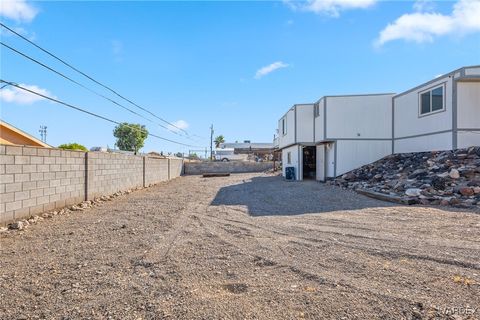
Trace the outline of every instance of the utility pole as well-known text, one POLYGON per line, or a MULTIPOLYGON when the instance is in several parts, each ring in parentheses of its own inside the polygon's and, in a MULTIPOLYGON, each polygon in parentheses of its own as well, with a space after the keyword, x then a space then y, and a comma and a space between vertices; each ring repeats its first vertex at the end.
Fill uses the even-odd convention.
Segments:
POLYGON ((39 131, 39 132, 41 136, 41 139, 45 144, 47 140, 47 126, 41 125, 39 131))
POLYGON ((214 135, 213 123, 210 128, 211 132, 210 133, 210 159, 213 160, 213 133, 214 135))

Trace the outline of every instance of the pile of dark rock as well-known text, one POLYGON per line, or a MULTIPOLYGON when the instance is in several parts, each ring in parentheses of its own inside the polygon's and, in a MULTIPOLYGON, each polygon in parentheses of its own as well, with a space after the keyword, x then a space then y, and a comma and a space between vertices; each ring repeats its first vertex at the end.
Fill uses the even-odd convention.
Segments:
POLYGON ((376 162, 362 167, 347 173, 331 181, 332 184, 351 189, 361 189, 388 195, 406 200, 410 203, 415 203, 427 205, 449 205, 463 207, 475 207, 480 208, 480 147, 469 147, 471 148, 448 151, 395 154, 384 158, 376 162))

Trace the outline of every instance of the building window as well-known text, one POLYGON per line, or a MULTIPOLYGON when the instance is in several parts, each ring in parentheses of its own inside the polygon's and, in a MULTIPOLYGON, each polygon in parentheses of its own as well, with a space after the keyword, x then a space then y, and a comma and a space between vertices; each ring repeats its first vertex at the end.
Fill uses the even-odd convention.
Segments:
POLYGON ((427 115, 433 113, 439 112, 445 110, 444 88, 444 84, 440 86, 436 87, 420 93, 420 97, 419 101, 420 107, 420 116, 427 115))
POLYGON ((291 164, 291 152, 287 152, 287 164, 291 164))
POLYGON ((282 118, 282 134, 285 135, 287 134, 287 127, 286 118, 284 118, 286 117, 282 118))
POLYGON ((319 103, 316 103, 314 106, 314 116, 315 118, 319 116, 320 114, 320 108, 319 103))

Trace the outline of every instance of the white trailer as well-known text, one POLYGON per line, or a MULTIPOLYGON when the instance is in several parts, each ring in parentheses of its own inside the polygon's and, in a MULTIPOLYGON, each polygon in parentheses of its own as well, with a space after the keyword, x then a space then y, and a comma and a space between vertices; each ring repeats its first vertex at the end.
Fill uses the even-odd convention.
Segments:
POLYGON ((314 106, 314 125, 316 152, 316 179, 323 182, 328 178, 333 178, 366 164, 373 162, 392 153, 392 101, 393 93, 376 94, 331 96, 322 97, 314 106))
POLYGON ((458 69, 399 94, 393 97, 393 153, 417 152, 454 149, 480 145, 480 66, 472 66, 458 69))

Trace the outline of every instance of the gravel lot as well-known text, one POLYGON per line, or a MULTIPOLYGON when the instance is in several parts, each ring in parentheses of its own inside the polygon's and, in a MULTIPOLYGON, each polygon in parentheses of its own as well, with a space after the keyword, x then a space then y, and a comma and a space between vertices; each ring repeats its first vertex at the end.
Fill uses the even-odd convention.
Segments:
POLYGON ((0 319, 310 319, 480 319, 480 306, 480 217, 479 213, 424 207, 404 207, 376 201, 339 188, 314 182, 285 182, 280 177, 262 174, 240 174, 221 178, 184 177, 121 197, 94 208, 44 220, 23 231, 11 231, 0 234, 0 319))

